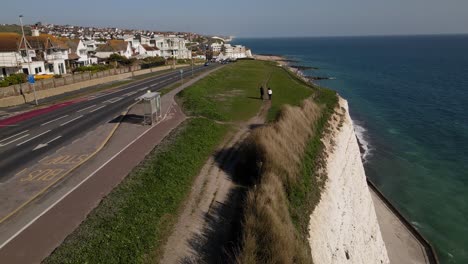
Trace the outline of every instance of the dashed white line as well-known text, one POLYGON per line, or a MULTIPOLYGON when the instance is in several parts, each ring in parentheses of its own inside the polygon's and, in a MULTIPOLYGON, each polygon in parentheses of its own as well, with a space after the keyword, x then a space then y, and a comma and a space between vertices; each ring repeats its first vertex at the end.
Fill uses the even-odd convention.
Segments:
POLYGON ((44 144, 48 144, 62 137, 63 136, 57 136, 57 137, 51 140, 44 144))
POLYGON ((116 98, 110 99, 104 102, 105 103, 114 103, 123 99, 124 98, 118 97, 116 98))
POLYGON ((79 116, 66 122, 61 124, 60 126, 63 126, 80 118, 84 116, 82 115, 80 116, 79 116))
POLYGON ((46 131, 31 138, 16 145, 19 146, 20 146, 34 139, 47 133, 51 131, 52 130, 47 130, 49 131, 46 131))
POLYGON ((97 105, 93 105, 79 110, 77 112, 85 111, 86 110, 94 107, 97 105))
POLYGON ((29 131, 30 130, 27 130, 20 132, 7 138, 0 140, 0 142, 2 142, 14 137, 19 135, 22 134, 23 134, 29 131))
POLYGON ((52 120, 42 124, 40 125, 43 126, 58 120, 62 119, 66 117, 68 117, 68 115, 63 115, 65 116, 62 116, 58 118, 52 120))
POLYGON ((107 106, 108 105, 103 105, 103 106, 96 108, 89 112, 91 113, 103 108, 107 106))
POLYGON ((2 144, 0 144, 0 147, 2 147, 10 144, 11 143, 15 142, 19 140, 28 136, 29 136, 29 134, 25 134, 27 135, 24 135, 9 142, 2 144))

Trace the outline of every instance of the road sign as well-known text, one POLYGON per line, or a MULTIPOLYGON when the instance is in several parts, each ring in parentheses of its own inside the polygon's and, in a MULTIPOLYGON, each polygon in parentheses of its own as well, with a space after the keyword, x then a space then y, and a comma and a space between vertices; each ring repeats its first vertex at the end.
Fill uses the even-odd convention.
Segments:
POLYGON ((181 74, 184 72, 182 68, 180 71, 181 74))
POLYGON ((35 82, 35 80, 34 75, 28 75, 28 82, 32 84, 36 83, 35 82))

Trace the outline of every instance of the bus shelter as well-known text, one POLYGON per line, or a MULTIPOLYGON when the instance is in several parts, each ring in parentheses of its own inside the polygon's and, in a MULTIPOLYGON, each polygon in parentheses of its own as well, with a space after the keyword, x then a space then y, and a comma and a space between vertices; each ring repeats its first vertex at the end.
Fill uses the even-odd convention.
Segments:
POLYGON ((135 99, 138 103, 143 105, 143 117, 144 115, 143 123, 144 125, 149 124, 147 125, 152 125, 156 122, 162 118, 161 107, 161 96, 159 92, 154 92, 148 91, 148 92, 141 96, 135 99))

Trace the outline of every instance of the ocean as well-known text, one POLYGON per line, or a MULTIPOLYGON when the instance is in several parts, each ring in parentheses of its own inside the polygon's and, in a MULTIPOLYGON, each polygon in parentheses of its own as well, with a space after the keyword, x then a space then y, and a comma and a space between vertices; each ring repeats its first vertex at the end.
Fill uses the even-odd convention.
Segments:
POLYGON ((351 116, 355 124, 355 129, 361 142, 367 150, 364 163, 366 174, 404 215, 436 248, 441 263, 468 263, 468 35, 442 35, 436 36, 342 37, 246 39, 235 39, 232 44, 242 44, 252 49, 252 53, 282 55, 296 62, 290 63, 318 68, 303 71, 305 75, 319 77, 332 77, 336 79, 316 81, 321 85, 335 90, 349 102, 351 116))

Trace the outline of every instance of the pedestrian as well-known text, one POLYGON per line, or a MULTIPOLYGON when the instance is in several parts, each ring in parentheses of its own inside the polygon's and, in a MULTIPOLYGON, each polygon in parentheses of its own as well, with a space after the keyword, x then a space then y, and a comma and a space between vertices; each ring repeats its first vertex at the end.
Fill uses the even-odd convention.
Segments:
POLYGON ((262 85, 260 88, 260 99, 263 100, 264 96, 264 89, 262 85))
POLYGON ((268 95, 270 101, 272 97, 272 91, 270 87, 268 87, 268 95))

